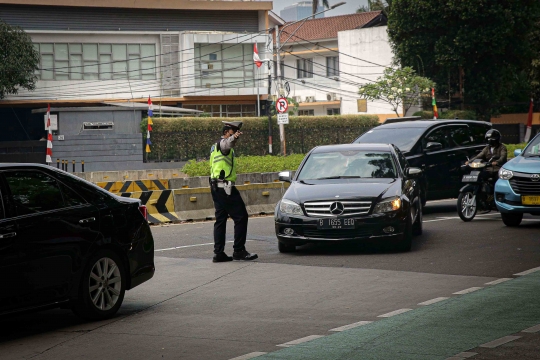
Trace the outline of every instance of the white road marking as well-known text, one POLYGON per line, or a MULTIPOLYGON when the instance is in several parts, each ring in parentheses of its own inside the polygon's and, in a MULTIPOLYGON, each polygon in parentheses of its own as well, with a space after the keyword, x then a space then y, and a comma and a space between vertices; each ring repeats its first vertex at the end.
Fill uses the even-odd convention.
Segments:
MULTIPOLYGON (((436 219, 430 220, 425 220, 422 222, 431 222, 444 221, 449 220, 460 219, 458 216, 456 217, 437 217, 436 219)), ((474 218, 477 218, 482 219, 482 217, 498 215, 501 215, 498 213, 494 213, 492 214, 488 214, 478 215, 474 218)))
POLYGON ((322 335, 311 335, 306 337, 288 342, 283 344, 282 344, 276 346, 283 347, 290 347, 296 345, 313 340, 323 337, 325 337, 322 335))
MULTIPOLYGON (((156 249, 155 252, 159 252, 164 251, 174 250, 178 249, 195 247, 202 246, 214 245, 214 243, 204 243, 202 244, 197 244, 181 246, 169 248, 161 249, 156 249)), ((234 241, 226 241, 226 243, 234 243, 234 241)), ((251 241, 255 241, 253 240, 246 240, 247 242, 251 241)))
POLYGON ((398 309, 400 310, 395 310, 395 311, 380 315, 377 317, 386 317, 384 318, 390 317, 404 313, 413 310, 411 309, 398 309))
POLYGON ((488 348, 494 348, 507 343, 518 339, 522 337, 520 336, 506 336, 499 339, 484 344, 479 346, 479 347, 488 348))
POLYGON ((540 267, 536 267, 538 268, 533 268, 529 270, 524 271, 516 274, 513 275, 515 276, 521 276, 530 274, 535 272, 540 271, 540 267))
POLYGON ((521 331, 521 332, 528 333, 533 333, 540 332, 540 324, 535 326, 534 326, 527 329, 521 331))
POLYGON ((265 352, 254 352, 247 354, 246 354, 229 360, 246 360, 254 358, 259 356, 264 355, 267 353, 265 352))
POLYGON ((372 321, 361 321, 359 322, 354 323, 347 325, 346 325, 336 328, 329 330, 330 331, 335 332, 339 332, 347 330, 354 328, 372 323, 372 321))
POLYGON ((453 294, 457 295, 461 295, 473 292, 484 288, 480 287, 473 287, 464 290, 453 293, 453 294))
POLYGON ((478 354, 479 353, 469 352, 463 352, 446 359, 447 360, 461 360, 472 357, 478 354))
POLYGON ((439 297, 417 304, 424 306, 433 304, 444 300, 448 299, 448 297, 439 297))
POLYGON ((502 283, 513 279, 511 278, 502 278, 500 279, 486 283, 484 284, 487 285, 494 285, 502 283))

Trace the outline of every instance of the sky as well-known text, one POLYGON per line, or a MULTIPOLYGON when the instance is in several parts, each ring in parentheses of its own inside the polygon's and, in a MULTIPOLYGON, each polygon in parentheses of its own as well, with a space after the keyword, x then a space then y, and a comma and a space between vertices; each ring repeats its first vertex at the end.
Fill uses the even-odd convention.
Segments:
MULTIPOLYGON (((325 13, 325 17, 332 16, 342 15, 354 13, 361 5, 366 5, 368 0, 328 0, 330 6, 339 2, 344 1, 347 3, 333 10, 329 10, 329 11, 325 13)), ((302 0, 273 0, 273 11, 279 15, 281 10, 285 7, 301 1, 302 0)))

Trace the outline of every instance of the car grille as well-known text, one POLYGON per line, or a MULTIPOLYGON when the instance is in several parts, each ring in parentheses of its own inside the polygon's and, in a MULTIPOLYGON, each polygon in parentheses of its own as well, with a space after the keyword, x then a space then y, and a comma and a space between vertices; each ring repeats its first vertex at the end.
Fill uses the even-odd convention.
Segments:
POLYGON ((319 230, 316 228, 304 228, 304 236, 308 238, 340 239, 364 237, 372 235, 374 229, 339 229, 319 230))
POLYGON ((308 216, 319 217, 344 216, 357 215, 363 215, 368 214, 371 207, 372 203, 371 201, 356 201, 353 200, 349 201, 318 201, 308 202, 304 203, 304 207, 306 212, 308 216), (332 204, 336 203, 337 202, 342 204, 344 209, 342 214, 333 214, 330 210, 332 204))
POLYGON ((540 195, 540 181, 535 181, 537 182, 532 181, 530 177, 526 176, 514 176, 509 181, 512 188, 515 193, 522 195, 540 195))

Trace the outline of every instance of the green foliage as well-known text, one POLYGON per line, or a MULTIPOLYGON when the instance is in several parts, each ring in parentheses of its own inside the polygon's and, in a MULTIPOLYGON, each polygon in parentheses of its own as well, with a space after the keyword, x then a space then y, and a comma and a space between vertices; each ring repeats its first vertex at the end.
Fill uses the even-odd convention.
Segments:
POLYGON ((381 11, 388 16, 392 4, 392 0, 382 1, 384 0, 368 0, 368 4, 367 5, 363 5, 358 8, 356 12, 358 13, 374 11, 381 11))
MULTIPOLYGON (((240 156, 235 159, 237 166, 237 173, 253 173, 276 172, 287 170, 296 170, 303 159, 305 155, 301 154, 294 154, 285 157, 279 156, 240 156)), ((182 168, 182 172, 186 173, 189 176, 208 176, 210 172, 210 164, 208 160, 199 161, 191 160, 182 168)))
MULTIPOLYGON (((209 157, 210 147, 220 138, 224 120, 243 122, 242 135, 235 150, 238 155, 268 155, 268 118, 185 118, 153 118, 153 130, 151 134, 151 151, 148 155, 148 161, 182 161, 194 159, 204 159, 209 157)), ((316 117, 310 116, 290 117, 290 125, 285 125, 287 154, 300 153, 305 153, 315 146, 321 145, 351 142, 362 133, 379 124, 377 115, 351 115, 349 116, 326 116, 316 117)), ((273 154, 280 153, 280 140, 278 122, 273 117, 273 154)), ((146 135, 147 119, 141 121, 141 132, 146 135)))
POLYGON ((538 29, 537 25, 540 14, 540 2, 536 0, 472 0, 450 1, 415 0, 394 0, 389 17, 388 32, 397 62, 403 66, 411 66, 421 74, 434 80, 438 85, 437 93, 447 98, 459 93, 461 77, 464 90, 463 94, 465 103, 475 110, 481 119, 489 121, 492 115, 520 83, 519 78, 521 73, 530 71, 534 58, 538 59, 539 46, 531 43, 532 32, 538 29))
MULTIPOLYGON (((287 97, 287 101, 289 105, 288 112, 289 116, 294 116, 298 110, 299 104, 296 100, 292 99, 294 98, 287 97)), ((275 102, 272 102, 270 109, 271 113, 272 116, 276 116, 277 113, 276 104, 275 102)))
MULTIPOLYGON (((472 120, 477 120, 477 117, 475 111, 465 110, 449 110, 451 111, 439 112, 439 119, 451 119, 472 120)), ((413 116, 420 116, 424 119, 433 119, 433 111, 418 111, 413 114, 413 116)))
POLYGON ((526 147, 527 143, 522 143, 518 144, 505 144, 507 148, 508 158, 509 159, 514 158, 514 150, 518 149, 522 149, 522 150, 526 147))
POLYGON ((410 67, 406 67, 401 69, 388 68, 384 70, 384 75, 378 78, 376 82, 365 85, 359 89, 360 96, 368 100, 380 100, 386 102, 392 106, 393 110, 399 118, 398 110, 402 107, 405 114, 413 105, 417 105, 422 97, 430 96, 429 92, 435 84, 429 79, 416 75, 415 71, 410 67))
POLYGON ((30 36, 20 28, 10 26, 0 19, 0 99, 3 99, 6 95, 13 94, 17 94, 19 88, 23 88, 29 90, 34 90, 37 78, 34 73, 38 68, 40 56, 38 52, 34 49, 30 36))

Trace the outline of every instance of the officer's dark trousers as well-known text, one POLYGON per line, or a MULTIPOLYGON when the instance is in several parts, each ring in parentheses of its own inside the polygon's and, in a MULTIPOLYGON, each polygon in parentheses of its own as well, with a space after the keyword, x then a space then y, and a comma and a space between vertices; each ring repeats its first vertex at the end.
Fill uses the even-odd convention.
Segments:
POLYGON ((214 243, 215 241, 214 253, 219 253, 224 251, 226 238, 226 226, 228 215, 234 220, 234 243, 233 247, 234 251, 241 251, 245 249, 248 221, 248 214, 244 203, 237 188, 233 186, 231 195, 227 195, 223 188, 217 188, 217 191, 212 190, 212 196, 214 203, 216 221, 214 227, 214 243))

